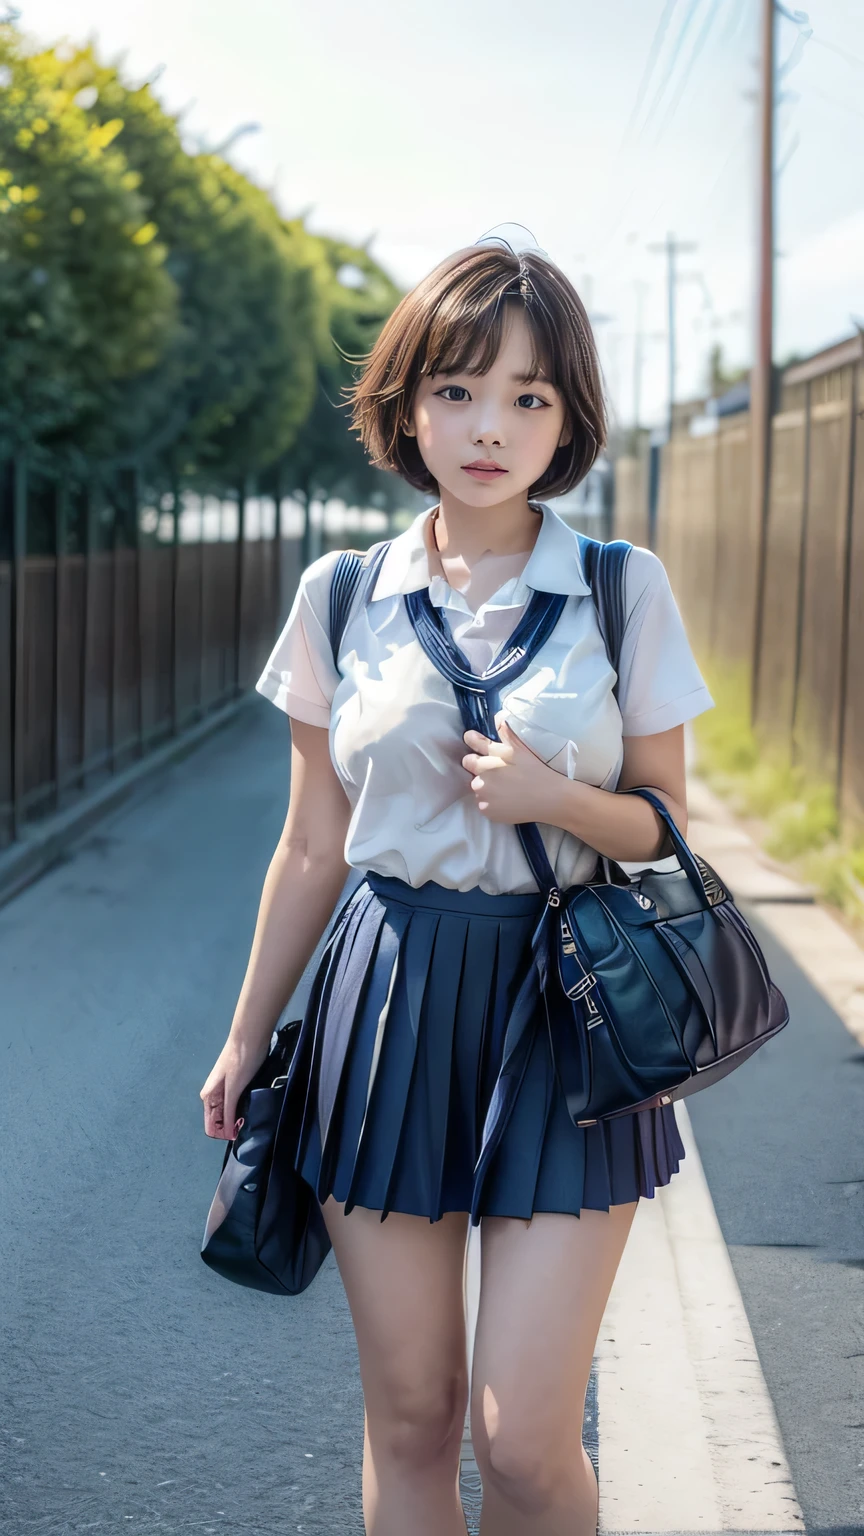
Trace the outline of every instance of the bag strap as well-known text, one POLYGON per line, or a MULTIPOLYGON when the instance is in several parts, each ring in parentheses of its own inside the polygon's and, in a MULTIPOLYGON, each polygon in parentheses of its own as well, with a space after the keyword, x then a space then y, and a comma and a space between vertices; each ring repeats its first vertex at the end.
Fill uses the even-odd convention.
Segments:
MULTIPOLYGON (((618 674, 621 648, 627 619, 625 591, 626 564, 632 546, 624 541, 613 541, 605 545, 579 534, 584 570, 590 585, 601 632, 610 662, 618 674)), ((694 856, 663 801, 655 791, 646 787, 635 787, 622 793, 634 794, 647 801, 663 820, 679 863, 701 904, 706 908, 710 906, 701 872, 694 856)), ((540 890, 546 890, 551 906, 561 903, 556 880, 536 823, 517 825, 516 829, 527 860, 540 890)), ((614 692, 617 699, 617 678, 614 692)))
POLYGON ((607 655, 616 673, 616 681, 613 692, 617 700, 621 649, 627 620, 625 585, 626 567, 632 545, 621 539, 604 544, 585 535, 577 534, 584 573, 589 585, 607 655))
POLYGON ((340 552, 333 573, 329 597, 329 630, 334 666, 338 666, 338 655, 345 629, 359 588, 363 579, 363 601, 368 596, 391 542, 387 540, 372 546, 365 555, 358 551, 348 550, 340 552))
MULTIPOLYGON (((632 545, 621 539, 604 544, 583 534, 577 534, 584 573, 588 582, 607 656, 616 673, 613 693, 617 700, 620 657, 627 617, 625 586, 626 567, 632 545)), ((547 898, 554 905, 561 903, 556 878, 536 823, 517 824, 516 829, 525 856, 539 889, 547 892, 547 898)))

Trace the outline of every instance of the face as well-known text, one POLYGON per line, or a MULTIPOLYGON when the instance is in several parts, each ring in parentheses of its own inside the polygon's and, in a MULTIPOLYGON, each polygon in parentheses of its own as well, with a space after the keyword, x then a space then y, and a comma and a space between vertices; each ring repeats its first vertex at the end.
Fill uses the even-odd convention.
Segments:
POLYGON ((541 375, 526 384, 532 357, 530 333, 522 308, 511 308, 498 356, 487 374, 441 373, 423 377, 417 388, 406 432, 415 436, 424 462, 441 489, 466 504, 479 507, 496 505, 525 493, 546 471, 558 446, 570 441, 563 398, 541 375))

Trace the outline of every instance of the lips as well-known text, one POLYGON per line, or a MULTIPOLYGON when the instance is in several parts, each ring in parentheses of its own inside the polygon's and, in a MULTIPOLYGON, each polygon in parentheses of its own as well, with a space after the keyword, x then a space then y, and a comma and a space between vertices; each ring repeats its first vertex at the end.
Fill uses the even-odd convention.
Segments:
POLYGON ((492 460, 479 460, 462 466, 464 471, 479 479, 493 479, 508 472, 492 460))

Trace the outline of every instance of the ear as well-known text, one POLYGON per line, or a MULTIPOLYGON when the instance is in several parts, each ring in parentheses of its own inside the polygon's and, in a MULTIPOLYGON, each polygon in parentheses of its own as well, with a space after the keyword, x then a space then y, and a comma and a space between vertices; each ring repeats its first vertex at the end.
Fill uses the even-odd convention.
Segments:
POLYGON ((412 437, 416 437, 416 431, 410 418, 404 418, 400 425, 400 429, 404 434, 412 437))
POLYGON ((562 447, 567 445, 572 441, 573 433, 571 424, 568 419, 564 425, 560 434, 557 446, 562 447))

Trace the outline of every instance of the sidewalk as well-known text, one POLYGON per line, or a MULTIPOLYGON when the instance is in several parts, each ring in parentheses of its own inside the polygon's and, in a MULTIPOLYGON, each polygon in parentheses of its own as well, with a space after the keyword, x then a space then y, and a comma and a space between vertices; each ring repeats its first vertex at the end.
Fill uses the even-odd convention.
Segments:
POLYGON ((864 951, 826 908, 818 904, 809 890, 784 874, 741 828, 727 806, 695 775, 688 780, 689 829, 688 842, 714 867, 737 901, 757 908, 759 919, 789 952, 817 990, 822 994, 860 1045, 864 1046, 864 951))

